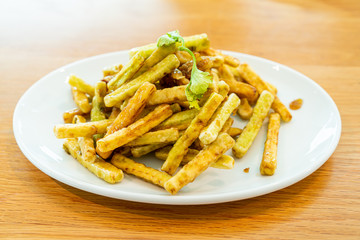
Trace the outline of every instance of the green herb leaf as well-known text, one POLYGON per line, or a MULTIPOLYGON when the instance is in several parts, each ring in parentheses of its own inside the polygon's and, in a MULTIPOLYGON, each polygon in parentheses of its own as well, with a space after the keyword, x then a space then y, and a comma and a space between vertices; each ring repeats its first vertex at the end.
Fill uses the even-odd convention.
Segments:
POLYGON ((184 40, 182 36, 180 35, 178 30, 174 30, 176 31, 169 32, 165 35, 161 36, 158 40, 157 46, 160 47, 164 46, 168 46, 177 42, 179 42, 182 44, 179 48, 180 51, 186 51, 192 56, 193 60, 193 64, 190 81, 185 91, 185 94, 189 103, 190 103, 190 108, 199 108, 198 101, 203 95, 207 90, 212 80, 211 76, 208 72, 204 72, 198 69, 196 65, 196 59, 192 51, 185 46, 184 40))

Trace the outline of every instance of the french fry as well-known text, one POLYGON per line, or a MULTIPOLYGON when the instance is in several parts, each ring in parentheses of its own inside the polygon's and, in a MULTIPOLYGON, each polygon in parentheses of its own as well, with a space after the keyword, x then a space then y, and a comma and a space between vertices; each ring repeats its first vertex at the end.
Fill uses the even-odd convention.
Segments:
POLYGON ((243 157, 250 147, 252 143, 257 135, 263 123, 263 122, 267 115, 274 100, 274 96, 268 91, 264 90, 261 94, 254 108, 253 114, 246 126, 238 138, 234 147, 233 148, 233 154, 238 158, 243 157))
POLYGON ((241 134, 243 130, 239 128, 234 127, 230 127, 230 128, 227 132, 231 137, 235 137, 241 134))
POLYGON ((138 158, 156 150, 164 147, 174 143, 175 142, 170 142, 168 143, 151 144, 142 146, 134 147, 133 147, 130 149, 131 153, 134 157, 138 158))
POLYGON ((92 97, 94 96, 95 92, 95 88, 91 85, 87 83, 83 80, 82 79, 77 77, 74 75, 70 75, 68 79, 69 84, 73 87, 80 91, 85 93, 92 97))
POLYGON ((108 118, 110 120, 115 120, 118 115, 120 114, 121 110, 119 108, 115 107, 113 107, 110 114, 108 118))
MULTIPOLYGON (((230 129, 234 121, 234 119, 230 117, 229 117, 224 124, 221 130, 219 131, 222 132, 228 133, 228 132, 230 129)), ((229 135, 231 136, 230 133, 229 135)))
POLYGON ((79 137, 78 140, 79 146, 80 144, 81 154, 84 161, 93 163, 96 159, 96 153, 94 145, 94 141, 93 138, 89 137, 79 137))
POLYGON ((196 116, 199 112, 199 110, 194 108, 194 109, 187 110, 179 112, 174 114, 170 117, 161 123, 156 127, 155 126, 154 130, 158 130, 172 128, 176 128, 179 130, 183 130, 187 128, 190 124, 191 122, 196 116))
MULTIPOLYGON (((256 88, 259 93, 260 93, 265 90, 270 91, 268 83, 267 85, 261 78, 246 64, 241 64, 240 67, 240 71, 242 76, 245 80, 247 82, 256 88)), ((292 116, 288 109, 286 107, 280 100, 276 95, 272 106, 274 110, 274 111, 279 113, 283 121, 288 122, 291 120, 292 116)))
POLYGON ((107 135, 111 134, 125 127, 134 122, 134 121, 139 115, 145 107, 146 103, 150 97, 155 91, 155 87, 152 83, 145 82, 135 93, 133 97, 130 98, 129 102, 126 107, 122 110, 108 130, 107 135))
POLYGON ((104 100, 107 107, 113 106, 129 97, 131 97, 142 84, 146 82, 154 83, 163 77, 167 74, 171 73, 173 70, 179 66, 179 62, 174 54, 170 54, 165 58, 153 67, 135 79, 131 81, 126 83, 117 89, 113 92, 105 96, 104 100))
POLYGON ((66 152, 70 154, 81 164, 98 177, 109 183, 113 184, 119 182, 123 179, 123 173, 122 171, 111 164, 99 158, 96 158, 94 162, 89 162, 84 160, 82 156, 80 154, 80 147, 76 139, 72 138, 68 139, 66 139, 63 145, 64 148, 66 152))
POLYGON ((266 139, 263 155, 262 161, 260 167, 260 171, 262 175, 273 175, 275 172, 277 165, 277 153, 278 137, 280 125, 280 115, 277 113, 271 113, 269 117, 268 129, 267 134, 267 141, 266 139))
POLYGON ((83 113, 89 113, 91 110, 91 104, 90 104, 88 99, 85 93, 80 91, 76 88, 73 87, 71 88, 74 101, 76 104, 80 109, 83 113))
POLYGON ((146 133, 132 141, 126 144, 125 146, 131 146, 129 147, 146 145, 152 144, 167 143, 176 141, 179 137, 179 133, 178 129, 172 128, 169 129, 161 130, 146 133))
POLYGON ((222 128, 227 120, 230 116, 233 111, 238 107, 240 103, 240 99, 238 98, 236 94, 232 93, 233 94, 230 94, 227 100, 222 104, 220 106, 216 111, 210 121, 210 124, 204 128, 201 132, 199 136, 200 141, 204 144, 206 145, 212 143, 217 137, 222 128))
POLYGON ((85 114, 80 110, 81 109, 76 108, 72 109, 63 113, 63 117, 64 123, 72 123, 73 119, 75 115, 81 115, 85 114))
POLYGON ((176 51, 175 54, 179 60, 180 61, 180 65, 184 65, 183 64, 188 62, 192 60, 192 57, 188 52, 184 51, 176 51))
POLYGON ((101 133, 105 133, 107 131, 107 127, 112 123, 112 120, 101 120, 101 121, 72 124, 61 124, 55 125, 54 130, 55 136, 60 139, 65 138, 86 137, 91 137, 95 134, 101 133))
POLYGON ((103 99, 106 93, 106 83, 101 81, 98 81, 95 87, 95 95, 93 98, 92 104, 92 108, 90 113, 90 117, 91 121, 94 121, 105 120, 106 118, 104 110, 105 106, 104 105, 103 99))
POLYGON ((220 78, 220 79, 224 81, 228 84, 230 88, 230 92, 235 93, 241 98, 248 98, 249 102, 254 102, 258 97, 258 92, 257 92, 255 87, 250 85, 246 83, 236 81, 229 67, 230 66, 224 65, 219 68, 220 78))
POLYGON ((201 151, 188 163, 181 169, 171 178, 166 182, 164 186, 166 190, 170 193, 174 195, 183 187, 189 183, 193 181, 204 171, 208 168, 210 164, 214 162, 229 149, 234 145, 235 141, 226 133, 221 133, 215 141, 206 147, 201 151))
POLYGON ((121 169, 127 173, 127 174, 131 174, 148 182, 152 183, 161 187, 164 187, 165 182, 169 180, 172 177, 166 173, 156 170, 156 169, 145 166, 144 164, 138 163, 131 159, 119 154, 114 154, 114 155, 111 160, 111 163, 115 166, 121 169))
POLYGON ((176 170, 180 164, 184 155, 186 154, 188 148, 198 137, 201 131, 206 125, 209 120, 213 114, 224 98, 220 95, 214 92, 209 98, 205 104, 200 110, 199 114, 194 118, 190 125, 185 131, 183 135, 178 139, 171 150, 167 159, 162 166, 162 170, 167 172, 172 175, 176 170))
POLYGON ((145 117, 137 121, 125 128, 123 128, 111 134, 106 136, 102 139, 98 140, 97 145, 98 149, 102 152, 105 152, 113 150, 126 144, 140 136, 156 126, 167 118, 172 115, 172 111, 169 105, 164 104, 157 107, 154 111, 150 113, 145 117))
POLYGON ((225 82, 223 81, 219 81, 218 84, 218 93, 224 97, 224 98, 227 97, 228 94, 230 90, 230 86, 225 82))
POLYGON ((167 88, 159 90, 156 90, 149 99, 147 104, 150 105, 157 105, 166 103, 170 103, 186 101, 187 99, 185 94, 185 90, 187 86, 188 85, 184 85, 180 86, 176 86, 171 88, 167 88))
MULTIPOLYGON (((203 34, 196 35, 185 37, 184 38, 185 46, 191 50, 194 51, 200 51, 208 49, 210 45, 210 42, 208 38, 207 34, 203 33, 203 34)), ((133 56, 138 52, 142 52, 145 56, 146 57, 150 56, 155 50, 157 46, 156 42, 148 45, 136 48, 131 49, 129 54, 131 58, 133 56)), ((180 43, 176 44, 180 46, 180 43)))
POLYGON ((113 78, 109 81, 107 85, 109 89, 110 90, 114 90, 120 87, 121 86, 133 77, 136 72, 142 67, 146 58, 140 53, 136 53, 130 60, 113 78))
MULTIPOLYGON (((231 156, 226 155, 222 155, 221 157, 214 162, 210 164, 210 167, 222 169, 232 169, 234 166, 235 161, 234 160, 231 156)), ((155 157, 159 159, 165 161, 171 149, 171 146, 167 146, 162 148, 155 151, 155 157)), ((191 161, 199 152, 198 150, 194 149, 188 149, 187 153, 184 157, 180 165, 184 165, 191 161)))
POLYGON ((175 52, 177 48, 175 44, 171 44, 173 45, 167 46, 157 47, 153 53, 145 60, 144 64, 135 75, 134 77, 138 77, 139 76, 148 70, 162 60, 167 56, 170 54, 176 53, 175 52))
POLYGON ((106 67, 103 69, 103 77, 112 76, 112 77, 118 73, 119 72, 120 72, 123 67, 123 65, 121 64, 117 64, 112 66, 106 67))
POLYGON ((237 112, 240 117, 245 120, 249 120, 251 117, 253 112, 253 108, 250 105, 247 99, 248 98, 242 98, 241 101, 240 105, 237 112))

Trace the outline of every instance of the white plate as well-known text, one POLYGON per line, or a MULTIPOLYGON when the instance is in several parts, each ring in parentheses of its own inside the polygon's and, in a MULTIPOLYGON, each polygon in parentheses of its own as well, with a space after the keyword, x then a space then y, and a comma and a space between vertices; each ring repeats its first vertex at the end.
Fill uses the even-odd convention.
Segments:
MULTIPOLYGON (((70 64, 52 72, 37 82, 22 96, 17 105, 14 113, 13 124, 15 138, 23 153, 35 166, 48 175, 68 185, 93 193, 120 199, 140 202, 164 204, 204 204, 224 202, 249 198, 269 193, 284 188, 301 180, 319 168, 333 153, 338 143, 341 132, 341 120, 337 107, 329 95, 318 85, 307 77, 285 66, 262 58, 234 52, 225 52, 249 64, 263 79, 275 85, 278 89, 278 95, 285 105, 298 98, 302 98, 305 102, 300 110, 292 111, 293 117, 291 122, 282 124, 279 135, 278 160, 278 166, 275 175, 268 177, 260 175, 259 170, 266 133, 265 123, 249 151, 243 158, 236 160, 234 170, 225 170, 209 168, 192 183, 183 188, 177 195, 172 196, 162 189, 132 176, 126 175, 122 182, 114 185, 106 183, 88 171, 75 160, 64 152, 62 145, 64 140, 55 138, 53 132, 54 125, 62 122, 62 113, 74 107, 69 85, 65 82, 68 74, 74 74, 93 84, 102 77, 102 68, 118 63, 126 63, 128 59, 128 51, 121 51, 92 57, 70 64), (243 168, 250 168, 249 174, 244 172, 243 168)), ((149 155, 140 160, 149 166, 160 168, 162 162, 149 155)), ((237 119, 233 125, 242 127, 245 123, 237 119)))

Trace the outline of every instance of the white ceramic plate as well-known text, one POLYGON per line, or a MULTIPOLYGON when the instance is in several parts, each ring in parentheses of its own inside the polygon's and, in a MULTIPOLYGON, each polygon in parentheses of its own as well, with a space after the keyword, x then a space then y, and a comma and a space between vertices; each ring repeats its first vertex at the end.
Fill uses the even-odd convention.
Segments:
MULTIPOLYGON (((298 98, 304 99, 304 104, 300 110, 292 111, 293 117, 291 122, 282 124, 279 135, 278 160, 278 167, 274 176, 260 176, 259 167, 262 157, 263 145, 266 138, 266 121, 248 153, 241 159, 236 160, 234 170, 225 170, 209 168, 192 183, 183 188, 177 195, 172 196, 162 189, 132 176, 126 175, 121 183, 112 185, 103 181, 88 171, 75 160, 64 152, 62 145, 64 140, 55 138, 53 132, 54 125, 62 122, 62 113, 74 107, 69 85, 65 82, 68 74, 74 74, 93 84, 102 77, 102 68, 118 63, 126 63, 128 59, 128 51, 121 51, 88 58, 68 65, 54 71, 37 82, 22 96, 17 105, 14 113, 13 124, 15 138, 20 148, 25 155, 35 166, 48 175, 68 185, 90 192, 114 198, 133 201, 150 203, 183 205, 190 204, 204 204, 224 202, 249 198, 269 193, 284 188, 301 180, 319 168, 333 153, 338 143, 341 132, 341 120, 337 107, 331 98, 322 88, 309 78, 285 66, 262 58, 234 52, 225 52, 249 64, 263 79, 275 85, 278 89, 278 96, 285 105, 298 98), (249 174, 244 172, 244 168, 250 168, 249 174)), ((139 160, 147 165, 156 168, 160 168, 162 162, 149 155, 139 160)), ((235 126, 243 127, 245 123, 236 117, 235 126)))

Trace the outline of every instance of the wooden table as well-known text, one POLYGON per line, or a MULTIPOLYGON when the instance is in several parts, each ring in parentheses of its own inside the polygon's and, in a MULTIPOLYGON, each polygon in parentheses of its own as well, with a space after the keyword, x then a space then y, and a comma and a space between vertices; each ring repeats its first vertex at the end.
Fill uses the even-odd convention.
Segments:
POLYGON ((221 239, 360 239, 360 234, 360 93, 360 2, 356 0, 336 1, 267 0, 261 1, 192 1, 188 0, 174 1, 114 1, 84 1, 0 1, 0 158, 1 164, 0 187, 0 239, 96 239, 101 238, 116 239, 221 239), (198 206, 176 206, 154 205, 117 200, 92 194, 70 187, 47 176, 31 164, 22 153, 15 142, 12 129, 12 114, 18 99, 30 86, 47 73, 65 64, 94 55, 126 49, 152 42, 160 35, 172 29, 179 29, 184 36, 204 32, 209 34, 213 47, 247 53, 270 59, 287 65, 307 75, 323 87, 335 101, 341 114, 343 127, 340 142, 335 152, 319 170, 300 182, 277 192, 251 199, 221 204, 198 206))

